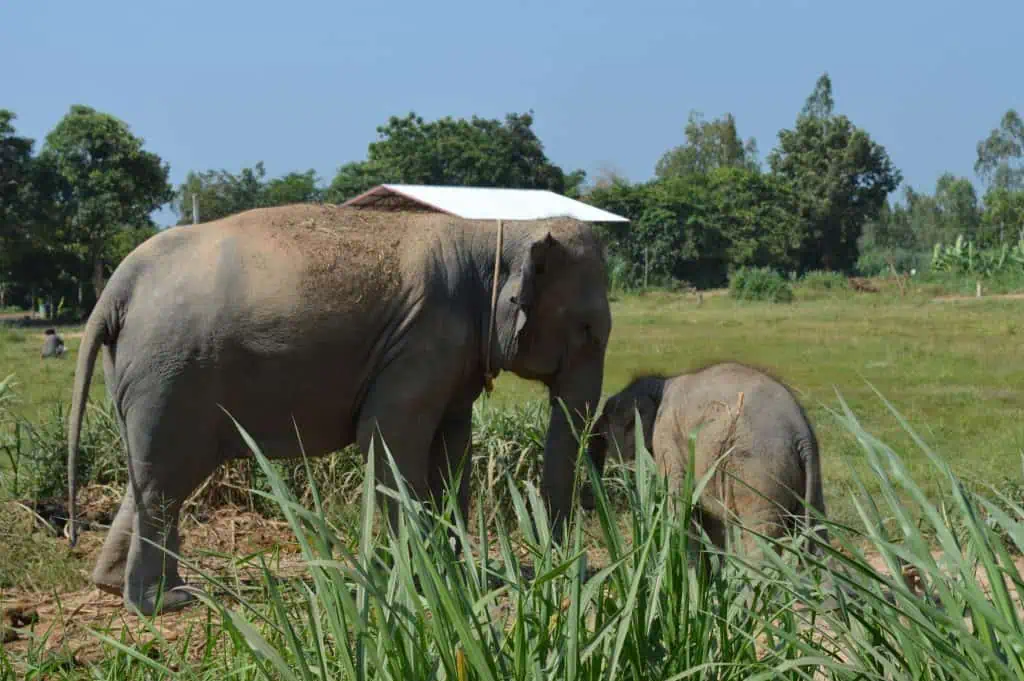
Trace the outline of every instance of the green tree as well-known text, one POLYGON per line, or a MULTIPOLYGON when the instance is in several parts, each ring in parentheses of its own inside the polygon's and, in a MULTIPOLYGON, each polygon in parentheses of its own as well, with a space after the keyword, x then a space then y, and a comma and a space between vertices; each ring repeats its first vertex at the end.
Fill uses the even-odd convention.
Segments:
POLYGON ((576 169, 564 175, 564 184, 563 191, 564 195, 577 200, 583 196, 587 173, 581 169, 576 169))
POLYGON ((914 236, 909 227, 909 218, 907 208, 898 202, 893 206, 887 201, 881 205, 878 215, 873 219, 866 221, 862 233, 860 248, 861 253, 874 250, 886 250, 898 248, 914 248, 914 236))
POLYGON ((316 171, 312 169, 302 172, 291 172, 281 177, 265 180, 266 174, 264 165, 261 160, 252 167, 244 167, 237 175, 223 169, 199 172, 190 171, 175 193, 173 209, 178 216, 178 225, 190 224, 192 220, 192 197, 196 195, 200 222, 208 222, 254 208, 322 201, 325 191, 320 186, 316 171))
POLYGON ((1024 191, 1014 191, 1004 187, 994 187, 987 192, 984 198, 985 207, 982 218, 982 242, 988 245, 1000 245, 1010 241, 1024 240, 1024 191))
POLYGON ((814 89, 807 99, 800 113, 802 117, 824 120, 832 117, 834 112, 834 103, 832 83, 827 71, 817 79, 814 89))
POLYGON ((22 302, 42 296, 49 297, 64 287, 74 288, 74 274, 82 270, 74 251, 66 247, 62 207, 59 201, 63 184, 51 159, 33 155, 34 140, 17 135, 13 123, 16 118, 12 111, 0 111, 0 306, 16 299, 22 302))
POLYGON ((297 172, 289 173, 279 178, 275 178, 266 183, 260 203, 264 206, 276 206, 300 203, 310 203, 322 200, 323 190, 319 185, 319 180, 315 170, 311 169, 301 173, 297 172))
POLYGON ((31 233, 31 223, 36 220, 36 203, 33 196, 33 179, 34 171, 33 152, 34 140, 17 135, 13 123, 17 116, 9 110, 0 109, 0 308, 9 303, 9 296, 16 284, 15 271, 20 253, 24 251, 31 233))
POLYGON ((17 135, 13 123, 17 116, 9 110, 0 109, 0 281, 8 281, 4 274, 11 267, 16 251, 28 236, 30 223, 36 219, 33 192, 34 159, 33 154, 34 140, 17 135))
POLYGON ((952 242, 959 234, 970 240, 978 239, 982 216, 974 186, 967 178, 957 177, 947 172, 938 178, 934 195, 919 192, 909 185, 904 187, 902 203, 898 202, 891 210, 885 202, 877 219, 871 222, 875 245, 883 247, 895 247, 930 251, 936 242, 952 242))
POLYGON ((937 208, 941 216, 943 240, 955 239, 959 234, 970 240, 977 240, 981 219, 981 212, 975 187, 967 178, 955 176, 947 172, 942 174, 936 183, 935 198, 937 208))
POLYGON ((991 131, 989 135, 977 144, 977 157, 974 168, 976 173, 991 187, 1012 190, 1024 190, 1024 122, 1014 109, 1009 109, 1002 118, 999 127, 991 131))
POLYGON ((710 172, 708 189, 711 205, 708 229, 715 233, 720 233, 727 244, 725 258, 730 266, 771 267, 775 269, 790 269, 796 267, 801 246, 805 237, 805 224, 799 218, 797 196, 788 183, 777 177, 744 168, 720 168, 710 172))
POLYGON ((799 196, 800 214, 808 226, 800 260, 801 270, 820 269, 851 270, 858 257, 858 242, 865 222, 876 217, 887 197, 902 181, 901 173, 894 167, 884 147, 871 139, 867 132, 855 126, 846 116, 831 114, 831 84, 823 75, 798 118, 794 128, 781 130, 778 135, 779 143, 769 156, 771 171, 790 183, 799 196))
POLYGON ((589 191, 584 200, 630 218, 631 222, 602 227, 603 235, 614 257, 625 260, 624 279, 634 284, 641 282, 646 266, 652 284, 669 280, 685 280, 701 288, 726 283, 729 266, 752 265, 786 269, 794 266, 803 240, 803 225, 796 212, 797 197, 784 180, 746 168, 718 168, 707 174, 694 173, 634 184, 614 176, 589 191))
POLYGON ((223 169, 198 172, 190 170, 175 192, 172 208, 179 217, 178 225, 190 224, 192 220, 192 196, 197 197, 199 221, 208 222, 263 205, 265 169, 262 160, 251 168, 245 167, 236 175, 223 169))
POLYGON ((757 157, 757 143, 752 137, 744 143, 739 136, 734 116, 729 112, 719 119, 705 121, 701 112, 691 111, 685 130, 685 143, 666 152, 656 164, 655 173, 658 178, 676 177, 694 173, 705 174, 719 168, 744 168, 758 171, 761 167, 757 157))
MULTIPOLYGON (((607 170, 599 174, 594 183, 581 198, 582 201, 627 218, 634 223, 642 215, 645 208, 649 191, 649 183, 632 184, 624 176, 613 170, 607 170)), ((614 222, 595 226, 603 239, 611 248, 624 256, 628 256, 633 238, 633 227, 631 223, 614 222)))
POLYGON ((909 227, 914 247, 923 249, 930 248, 935 242, 948 240, 945 228, 945 219, 940 205, 935 196, 924 192, 918 192, 908 185, 904 192, 909 227))
POLYGON ((1024 238, 1024 121, 1015 109, 1009 109, 1001 119, 999 127, 991 131, 989 135, 977 144, 977 158, 974 169, 987 185, 988 189, 984 198, 984 212, 982 220, 984 236, 983 240, 989 243, 1004 243, 1009 239, 1024 238))
POLYGON ((378 185, 394 181, 382 167, 372 161, 350 162, 340 166, 334 178, 325 192, 325 200, 332 203, 342 203, 369 190, 378 185))
POLYGON ((65 116, 48 135, 41 155, 45 162, 50 163, 62 185, 60 201, 67 220, 66 237, 80 249, 81 255, 91 268, 94 291, 99 296, 105 284, 104 256, 113 233, 122 227, 147 227, 153 225, 149 214, 174 197, 168 181, 168 167, 157 154, 144 150, 144 140, 132 134, 128 125, 113 116, 82 105, 73 105, 65 116))
POLYGON ((107 247, 104 254, 104 259, 108 264, 109 271, 112 272, 121 261, 136 248, 144 242, 158 233, 159 229, 154 225, 138 227, 123 226, 113 232, 112 238, 107 243, 107 247))
POLYGON ((646 271, 652 284, 665 283, 669 280, 685 280, 698 285, 707 284, 705 271, 718 269, 724 258, 725 245, 714 235, 706 234, 704 228, 708 221, 705 212, 708 206, 706 176, 695 174, 638 184, 619 181, 592 190, 586 199, 593 204, 630 218, 630 224, 609 227, 607 238, 613 254, 623 258, 627 265, 626 279, 634 284, 642 283, 646 271))
POLYGON ((580 170, 567 174, 547 158, 542 143, 533 130, 533 113, 508 114, 504 121, 474 116, 470 119, 446 117, 429 122, 412 112, 403 117, 391 116, 385 125, 377 127, 378 139, 369 144, 367 161, 349 163, 341 167, 326 194, 327 201, 340 203, 378 184, 395 183, 548 189, 559 193, 579 193, 586 174, 580 170))

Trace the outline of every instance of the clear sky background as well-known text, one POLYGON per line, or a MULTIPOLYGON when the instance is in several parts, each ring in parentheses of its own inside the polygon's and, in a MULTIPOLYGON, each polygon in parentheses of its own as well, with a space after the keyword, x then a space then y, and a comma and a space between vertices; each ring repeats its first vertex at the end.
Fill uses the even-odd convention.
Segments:
MULTIPOLYGON (((36 138, 37 146, 73 103, 86 104, 120 117, 171 165, 171 181, 179 183, 189 169, 224 168, 233 172, 263 159, 269 177, 314 168, 327 183, 341 163, 363 159, 376 127, 392 115, 503 117, 506 112, 534 109, 536 130, 550 159, 568 171, 581 166, 592 176, 606 166, 637 182, 650 177, 662 152, 681 142, 688 112, 697 108, 709 119, 733 112, 742 138, 756 137, 762 160, 775 145, 778 129, 790 126, 821 72, 832 77, 836 107, 883 144, 909 184, 930 193, 942 171, 974 177, 975 146, 1011 107, 1024 111, 1024 0, 860 0, 678 0, 674 2, 587 0, 479 2, 210 0, 158 4, 136 0, 6 0, 0 4, 0 107, 14 110, 19 133, 36 138)), ((167 209, 158 215, 159 224, 173 224, 174 215, 167 209)))

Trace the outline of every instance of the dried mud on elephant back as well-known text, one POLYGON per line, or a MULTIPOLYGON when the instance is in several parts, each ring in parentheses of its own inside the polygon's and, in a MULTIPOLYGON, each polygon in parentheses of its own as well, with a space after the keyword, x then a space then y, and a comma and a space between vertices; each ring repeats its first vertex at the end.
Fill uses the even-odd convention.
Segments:
POLYGON ((402 281, 400 248, 418 240, 425 240, 433 228, 449 218, 439 215, 373 211, 322 205, 296 205, 277 208, 251 216, 243 212, 236 218, 244 229, 247 218, 261 221, 270 233, 276 248, 311 258, 303 285, 307 293, 314 296, 318 305, 331 309, 334 304, 345 304, 365 300, 369 304, 379 304, 381 298, 395 293, 402 281))

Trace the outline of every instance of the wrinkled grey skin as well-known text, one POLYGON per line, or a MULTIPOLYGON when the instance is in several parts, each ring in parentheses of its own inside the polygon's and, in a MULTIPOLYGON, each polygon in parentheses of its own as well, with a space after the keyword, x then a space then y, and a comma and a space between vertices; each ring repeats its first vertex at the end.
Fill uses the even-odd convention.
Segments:
POLYGON ((64 342, 60 335, 53 329, 47 329, 44 335, 44 339, 41 350, 41 358, 55 358, 62 357, 65 352, 65 347, 64 342))
MULTIPOLYGON (((125 603, 152 615, 161 579, 166 590, 183 585, 176 560, 143 539, 179 551, 178 514, 182 502, 220 463, 249 453, 222 407, 250 433, 267 457, 299 456, 296 428, 308 456, 322 455, 356 442, 366 453, 373 439, 379 481, 392 485, 379 440, 381 433, 412 493, 424 500, 441 493, 448 469, 457 469, 469 455, 472 405, 482 390, 486 354, 492 366, 547 385, 551 399, 563 398, 580 430, 583 415, 595 412, 602 384, 604 356, 611 328, 605 263, 600 243, 589 225, 569 219, 505 223, 494 339, 486 348, 497 231, 494 221, 472 222, 437 214, 357 217, 358 209, 308 205, 253 210, 207 224, 174 228, 154 236, 131 253, 113 273, 86 325, 77 367, 69 431, 70 516, 74 518, 74 472, 82 415, 94 361, 102 347, 106 381, 127 447, 130 483, 91 578, 99 588, 123 595, 125 603), (340 232, 322 228, 325 223, 346 225, 340 232)), ((552 409, 545 451, 542 491, 561 537, 572 498, 577 443, 560 407, 552 409)), ((185 590, 164 591, 161 612, 182 607, 194 598, 185 590)), ((468 512, 468 466, 458 492, 460 510, 468 512)), ((388 500, 390 522, 397 521, 397 508, 388 500)))
MULTIPOLYGON (((690 452, 690 434, 696 431, 694 485, 723 455, 727 455, 705 488, 693 516, 718 548, 725 551, 729 525, 741 525, 773 538, 816 521, 808 509, 813 508, 825 518, 825 511, 817 440, 800 404, 783 384, 752 368, 732 362, 717 364, 692 373, 667 378, 651 376, 637 378, 622 391, 608 399, 594 427, 588 451, 598 471, 603 471, 608 453, 627 461, 635 458, 636 413, 640 414, 644 445, 651 452, 660 472, 668 477, 669 491, 679 491, 684 483, 690 452)), ((744 530, 741 535, 746 552, 756 547, 756 536, 744 530)), ((828 544, 828 532, 820 524, 816 530, 817 540, 828 544)), ((812 543, 812 550, 820 555, 819 547, 812 543)))

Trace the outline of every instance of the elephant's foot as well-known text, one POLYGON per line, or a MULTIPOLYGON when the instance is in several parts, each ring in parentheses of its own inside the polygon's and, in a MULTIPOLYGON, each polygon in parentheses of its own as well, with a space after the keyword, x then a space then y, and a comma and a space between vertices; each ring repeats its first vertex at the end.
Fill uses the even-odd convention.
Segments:
POLYGON ((134 588, 124 595, 124 603, 131 608, 137 609, 143 616, 151 616, 176 611, 195 603, 198 599, 188 591, 186 583, 176 576, 167 580, 165 584, 158 583, 143 589, 141 594, 134 588))
POLYGON ((98 565, 92 573, 91 580, 94 586, 101 591, 110 595, 121 596, 124 591, 124 568, 123 563, 119 566, 111 569, 106 568, 102 565, 98 565))
POLYGON ((117 585, 94 581, 94 586, 99 590, 109 595, 120 596, 123 594, 123 585, 117 585))

